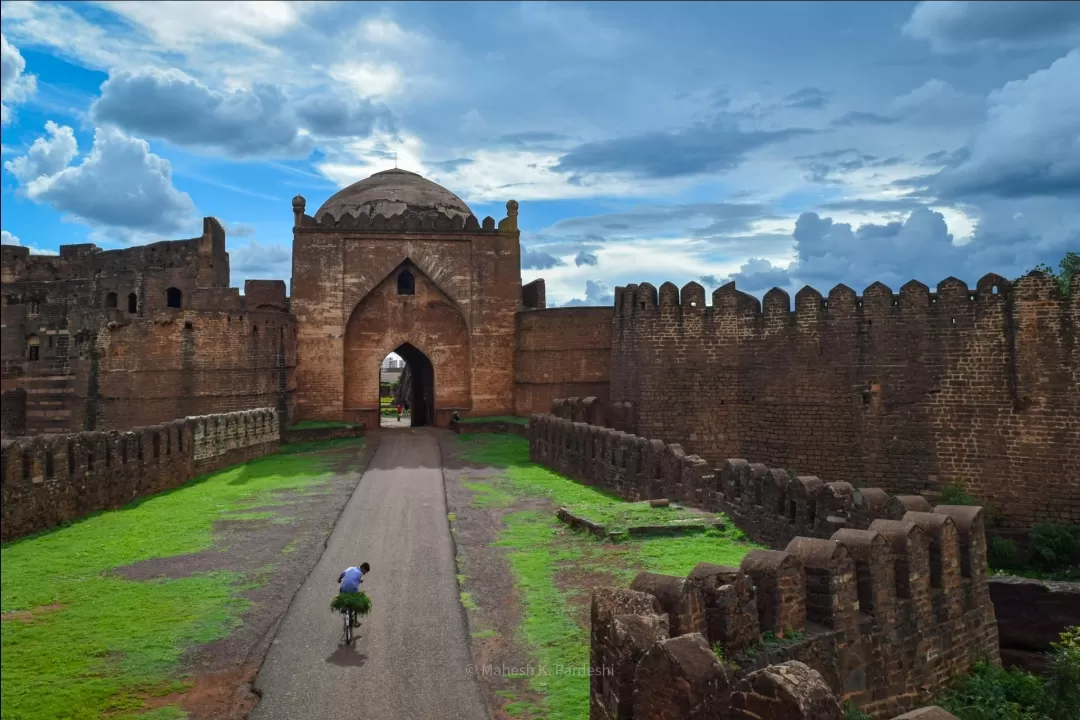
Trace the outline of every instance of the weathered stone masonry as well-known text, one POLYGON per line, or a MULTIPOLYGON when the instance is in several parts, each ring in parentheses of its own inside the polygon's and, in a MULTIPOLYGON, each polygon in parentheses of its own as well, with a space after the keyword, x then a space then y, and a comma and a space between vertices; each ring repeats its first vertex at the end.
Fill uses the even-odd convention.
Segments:
POLYGON ((73 521, 97 511, 121 507, 136 498, 174 488, 203 474, 279 451, 280 436, 277 410, 269 408, 181 419, 170 423, 136 428, 126 432, 111 431, 15 438, 3 441, 0 468, 2 535, 4 541, 73 521))
POLYGON ((1000 510, 1006 525, 1023 529, 1036 522, 1078 523, 1080 515, 1080 276, 1074 278, 1070 298, 1063 298, 1054 279, 1037 273, 1011 283, 994 274, 984 276, 973 289, 952 277, 938 284, 936 292, 913 280, 896 293, 877 282, 860 295, 840 284, 825 296, 808 286, 796 294, 794 311, 787 292, 771 289, 762 302, 728 285, 714 291, 710 307, 700 284, 633 285, 616 289, 610 400, 634 406, 637 434, 679 443, 689 452, 712 458, 743 457, 803 474, 880 487, 899 495, 934 491, 958 479, 970 493, 1000 510))
MULTIPOLYGON (((953 506, 930 507, 922 497, 891 497, 877 488, 855 489, 847 483, 825 483, 814 477, 798 477, 740 460, 727 460, 720 471, 678 447, 607 428, 541 414, 530 419, 530 460, 629 500, 665 498, 729 514, 754 540, 786 549, 749 552, 739 569, 701 565, 684 580, 644 574, 632 587, 655 595, 667 614, 671 637, 701 632, 705 653, 717 642, 734 658, 759 644, 763 632, 807 631, 805 641, 766 649, 740 661, 743 672, 786 660, 800 660, 819 671, 835 693, 882 719, 912 709, 979 658, 998 663, 997 630, 987 585, 986 544, 981 508, 953 506)), ((598 648, 594 624, 594 654, 600 652, 605 663, 631 662, 633 667, 642 656, 622 647, 598 648)), ((634 717, 603 712, 593 717, 634 717)), ((635 677, 631 667, 615 677, 635 677)))

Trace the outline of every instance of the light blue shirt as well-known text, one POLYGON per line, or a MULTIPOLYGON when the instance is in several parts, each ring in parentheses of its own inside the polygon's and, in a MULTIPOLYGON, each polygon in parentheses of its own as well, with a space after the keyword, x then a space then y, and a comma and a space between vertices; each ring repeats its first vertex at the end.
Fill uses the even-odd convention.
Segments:
POLYGON ((363 572, 357 567, 350 567, 345 570, 340 587, 340 592, 358 592, 360 584, 362 580, 363 572))

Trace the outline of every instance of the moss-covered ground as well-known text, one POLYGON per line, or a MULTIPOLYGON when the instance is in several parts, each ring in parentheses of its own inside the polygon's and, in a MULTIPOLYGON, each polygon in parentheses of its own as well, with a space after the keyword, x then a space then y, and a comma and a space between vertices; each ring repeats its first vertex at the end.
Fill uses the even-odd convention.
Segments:
POLYGON ((282 494, 317 493, 330 471, 328 458, 310 452, 316 447, 293 447, 276 454, 199 478, 176 489, 134 501, 122 509, 98 513, 70 525, 4 544, 0 549, 3 572, 0 587, 2 662, 0 669, 0 700, 3 720, 69 718, 184 717, 177 707, 151 709, 146 698, 183 690, 191 684, 181 659, 190 649, 226 635, 238 625, 249 603, 240 594, 265 580, 267 568, 252 568, 252 572, 211 572, 181 578, 143 581, 130 580, 113 571, 138 562, 199 552, 214 545, 214 520, 247 521, 265 520, 268 508, 284 502, 282 494))
MULTIPOLYGON (((589 649, 587 615, 581 607, 588 602, 588 590, 598 577, 609 579, 612 585, 626 586, 641 570, 683 576, 701 561, 735 566, 754 545, 747 543, 737 529, 707 531, 696 535, 651 537, 614 544, 603 543, 587 533, 571 531, 553 516, 559 506, 586 508, 598 517, 621 518, 643 513, 629 503, 529 462, 526 439, 514 436, 488 434, 462 435, 458 438, 460 456, 469 462, 502 469, 500 475, 470 480, 464 485, 474 492, 473 506, 508 508, 496 545, 504 549, 523 616, 516 640, 523 643, 545 673, 535 672, 521 681, 544 701, 541 706, 525 701, 505 703, 501 711, 509 716, 577 720, 589 715, 589 649), (519 500, 549 499, 550 509, 513 511, 519 500)), ((503 690, 498 693, 510 700, 514 699, 503 690)))

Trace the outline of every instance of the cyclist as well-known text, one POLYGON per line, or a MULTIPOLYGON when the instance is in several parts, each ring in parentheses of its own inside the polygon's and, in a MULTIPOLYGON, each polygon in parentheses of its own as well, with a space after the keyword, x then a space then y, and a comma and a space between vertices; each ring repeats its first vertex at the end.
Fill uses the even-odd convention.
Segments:
POLYGON ((343 593, 352 592, 358 592, 361 584, 363 580, 363 576, 370 572, 370 566, 367 562, 363 562, 358 566, 351 566, 341 573, 338 579, 340 584, 339 591, 343 593))

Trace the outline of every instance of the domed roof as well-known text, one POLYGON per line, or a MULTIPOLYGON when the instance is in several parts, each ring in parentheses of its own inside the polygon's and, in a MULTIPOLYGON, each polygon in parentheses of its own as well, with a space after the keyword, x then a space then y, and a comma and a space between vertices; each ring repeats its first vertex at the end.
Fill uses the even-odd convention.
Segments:
POLYGON ((361 214, 378 215, 388 218, 413 211, 425 214, 434 211, 453 219, 456 215, 465 219, 473 213, 464 201, 445 188, 415 173, 399 169, 392 169, 376 173, 339 191, 327 200, 313 216, 319 220, 328 213, 338 221, 346 212, 355 217, 361 214))

